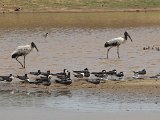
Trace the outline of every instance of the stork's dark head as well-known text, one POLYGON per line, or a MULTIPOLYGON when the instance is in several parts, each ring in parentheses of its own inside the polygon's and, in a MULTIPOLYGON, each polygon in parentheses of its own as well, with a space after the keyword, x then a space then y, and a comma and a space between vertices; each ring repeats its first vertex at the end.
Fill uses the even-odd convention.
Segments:
POLYGON ((32 48, 36 48, 36 49, 38 53, 38 49, 34 42, 32 42, 31 45, 32 48))
POLYGON ((124 34, 126 41, 128 36, 129 37, 132 43, 132 39, 129 34, 125 31, 124 34))

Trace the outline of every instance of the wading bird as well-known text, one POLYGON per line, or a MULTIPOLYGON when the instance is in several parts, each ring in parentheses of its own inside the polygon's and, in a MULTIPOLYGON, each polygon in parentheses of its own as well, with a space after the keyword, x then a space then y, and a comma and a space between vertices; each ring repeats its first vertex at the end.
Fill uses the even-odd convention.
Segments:
POLYGON ((122 37, 114 38, 110 40, 105 43, 104 47, 107 47, 105 48, 109 47, 107 51, 107 60, 108 58, 108 54, 111 48, 116 47, 117 47, 117 50, 118 58, 120 58, 119 53, 119 46, 127 41, 128 36, 129 37, 132 43, 132 40, 130 36, 127 32, 124 32, 124 37, 122 37))
POLYGON ((16 50, 12 52, 14 53, 10 54, 12 55, 12 58, 14 58, 21 64, 22 68, 25 68, 25 59, 26 55, 30 53, 33 49, 34 48, 36 48, 36 49, 38 53, 38 50, 36 46, 34 42, 33 41, 30 45, 18 46, 16 50), (24 65, 18 60, 18 56, 19 58, 20 56, 24 56, 24 65))

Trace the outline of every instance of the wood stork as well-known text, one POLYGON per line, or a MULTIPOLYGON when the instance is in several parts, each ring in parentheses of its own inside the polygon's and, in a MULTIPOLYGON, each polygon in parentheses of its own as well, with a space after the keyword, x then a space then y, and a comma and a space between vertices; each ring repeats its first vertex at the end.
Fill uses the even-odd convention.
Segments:
POLYGON ((132 43, 132 38, 130 36, 127 32, 124 32, 124 37, 120 37, 114 38, 110 40, 105 43, 104 47, 107 47, 105 48, 109 47, 107 51, 107 60, 108 58, 108 54, 111 48, 116 47, 117 47, 117 50, 118 58, 120 58, 119 53, 119 46, 127 41, 128 36, 129 37, 132 43))
POLYGON ((25 68, 25 59, 26 55, 27 55, 34 49, 32 48, 36 48, 36 49, 38 53, 38 48, 36 46, 34 42, 33 41, 30 45, 18 46, 15 51, 13 51, 12 55, 11 53, 12 57, 13 58, 14 58, 21 64, 22 68, 25 68), (18 60, 18 56, 19 58, 20 56, 24 56, 24 65, 18 60))

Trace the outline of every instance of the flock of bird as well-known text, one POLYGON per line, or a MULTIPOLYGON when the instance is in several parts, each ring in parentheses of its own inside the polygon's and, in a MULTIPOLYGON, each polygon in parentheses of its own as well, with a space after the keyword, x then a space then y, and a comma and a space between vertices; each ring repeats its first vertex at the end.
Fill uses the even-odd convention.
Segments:
MULTIPOLYGON (((51 73, 49 69, 47 72, 42 72, 39 70, 34 72, 30 72, 29 74, 37 77, 35 78, 37 79, 33 79, 35 80, 29 78, 28 74, 23 75, 21 76, 17 75, 15 76, 11 74, 7 76, 0 76, 0 81, 10 82, 15 78, 17 78, 24 83, 35 84, 41 84, 47 86, 51 85, 51 79, 56 83, 67 85, 69 85, 74 81, 71 78, 71 73, 66 69, 64 69, 63 72, 55 73, 51 73), (53 80, 52 77, 55 77, 53 80)), ((75 78, 80 80, 84 80, 90 83, 97 84, 103 83, 108 80, 124 80, 124 73, 122 72, 117 72, 117 70, 116 69, 109 71, 103 70, 99 72, 91 72, 87 69, 89 68, 85 68, 85 69, 77 71, 73 71, 73 75, 75 78), (92 75, 96 77, 93 79, 88 78, 92 75)), ((143 79, 145 74, 146 74, 146 70, 144 69, 140 71, 133 71, 133 78, 136 79, 143 79)), ((156 78, 160 77, 160 74, 158 74, 155 76, 149 77, 152 78, 156 78)))
MULTIPOLYGON (((55 82, 57 83, 64 84, 68 85, 72 83, 72 81, 70 77, 71 76, 69 71, 66 69, 63 70, 65 71, 58 73, 56 73, 54 74, 49 71, 45 72, 41 72, 39 69, 37 72, 30 72, 29 74, 36 76, 42 75, 44 75, 33 81, 30 80, 27 74, 26 74, 23 76, 15 76, 11 74, 8 76, 0 76, 0 81, 2 81, 11 82, 13 79, 15 77, 25 82, 32 84, 41 84, 49 86, 51 83, 51 79, 54 75, 56 77, 55 82)), ((116 80, 118 77, 118 80, 123 79, 124 75, 124 73, 122 72, 117 73, 117 69, 116 71, 115 69, 110 71, 103 70, 99 72, 88 72, 90 71, 86 68, 83 70, 77 71, 73 71, 74 78, 75 77, 80 79, 85 78, 89 78, 91 74, 95 76, 97 78, 95 79, 86 79, 88 83, 89 82, 94 84, 98 84, 102 81, 112 79, 116 77, 116 80)), ((25 64, 25 59, 28 54, 35 48, 37 51, 37 52, 39 51, 35 43, 33 41, 30 45, 18 46, 12 53, 12 58, 16 59, 20 65, 24 68, 26 67, 25 64), (17 59, 21 56, 23 56, 24 57, 23 64, 17 59)), ((132 43, 132 39, 128 33, 129 32, 124 32, 124 36, 122 37, 113 38, 113 39, 107 41, 104 45, 104 47, 108 48, 107 53, 107 58, 108 60, 108 55, 111 48, 116 47, 117 47, 117 52, 118 58, 120 58, 119 51, 119 46, 127 41, 128 37, 132 43)), ((144 69, 141 71, 136 71, 138 72, 133 71, 134 75, 134 78, 144 78, 142 77, 146 74, 146 70, 144 69)), ((46 37, 48 36, 48 33, 47 32, 45 35, 42 36, 46 37)))

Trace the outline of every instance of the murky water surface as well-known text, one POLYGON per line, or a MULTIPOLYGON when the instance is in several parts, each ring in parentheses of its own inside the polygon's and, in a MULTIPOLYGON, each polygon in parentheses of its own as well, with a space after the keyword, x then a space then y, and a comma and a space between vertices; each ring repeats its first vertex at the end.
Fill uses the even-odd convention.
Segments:
MULTIPOLYGON (((43 13, 33 14, 29 13, 21 14, 1 14, 0 17, 0 53, 0 73, 1 75, 13 73, 14 75, 27 73, 31 71, 36 71, 39 69, 42 71, 50 70, 53 72, 59 72, 66 68, 71 71, 74 70, 80 70, 87 67, 91 71, 99 71, 103 69, 109 70, 116 69, 119 71, 124 71, 125 76, 131 76, 133 75, 132 71, 136 71, 145 68, 147 71, 147 75, 154 75, 160 72, 159 67, 160 55, 159 57, 160 51, 155 50, 155 47, 160 47, 159 37, 160 39, 160 14, 157 12, 153 13, 151 12, 147 13, 43 13), (11 54, 17 46, 21 45, 30 44, 32 41, 35 42, 39 50, 39 54, 35 50, 26 57, 26 69, 19 69, 20 67, 17 61, 11 58, 11 54), (117 58, 116 48, 111 49, 108 60, 106 56, 107 49, 103 47, 106 41, 115 37, 123 36, 124 31, 128 31, 134 42, 128 40, 126 43, 120 46, 120 59, 117 58), (143 50, 143 47, 148 47, 149 45, 151 49, 154 45, 154 49, 147 50, 143 50), (47 32, 49 33, 47 37, 42 36, 47 32)), ((124 102, 122 98, 119 98, 115 101, 107 100, 107 93, 103 96, 94 94, 90 92, 82 93, 73 91, 67 95, 63 95, 56 93, 42 97, 33 95, 29 96, 16 94, 4 93, 0 93, 0 106, 14 106, 19 107, 23 106, 32 107, 36 106, 43 107, 51 107, 59 109, 70 108, 79 110, 94 110, 92 111, 100 110, 125 110, 129 109, 132 110, 136 109, 140 110, 147 109, 160 110, 160 106, 151 102, 153 98, 147 98, 147 102, 133 102, 130 98, 129 103, 124 102)), ((109 95, 113 98, 116 96, 109 95)))
POLYGON ((160 109, 160 105, 159 100, 160 102, 160 97, 147 97, 142 95, 140 96, 130 96, 122 94, 120 95, 114 95, 110 93, 103 92, 76 90, 72 91, 66 90, 61 91, 57 90, 58 91, 48 92, 33 92, 35 91, 27 92, 21 92, 5 91, 1 91, 0 94, 0 104, 1 108, 17 108, 21 107, 38 108, 49 108, 55 110, 71 110, 85 112, 108 112, 127 111, 159 111, 160 109))

